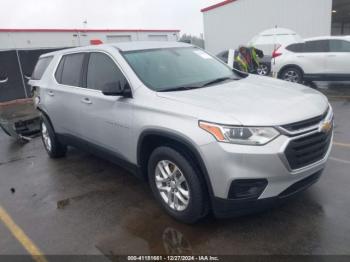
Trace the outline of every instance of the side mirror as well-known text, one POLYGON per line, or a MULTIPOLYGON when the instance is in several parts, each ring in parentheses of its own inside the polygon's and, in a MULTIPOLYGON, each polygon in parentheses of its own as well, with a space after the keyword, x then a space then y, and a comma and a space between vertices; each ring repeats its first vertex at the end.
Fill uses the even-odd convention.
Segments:
POLYGON ((131 97, 131 89, 129 83, 125 80, 126 81, 110 82, 105 84, 102 88, 102 93, 107 96, 116 96, 131 97))

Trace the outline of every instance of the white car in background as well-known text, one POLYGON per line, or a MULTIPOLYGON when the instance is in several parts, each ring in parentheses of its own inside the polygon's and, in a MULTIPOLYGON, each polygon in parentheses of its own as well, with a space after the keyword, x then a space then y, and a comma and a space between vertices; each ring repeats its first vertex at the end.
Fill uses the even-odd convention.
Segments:
POLYGON ((329 36, 325 37, 321 37, 305 39, 304 42, 282 46, 273 52, 272 67, 272 72, 273 76, 288 81, 300 83, 312 81, 350 81, 350 36, 329 36))

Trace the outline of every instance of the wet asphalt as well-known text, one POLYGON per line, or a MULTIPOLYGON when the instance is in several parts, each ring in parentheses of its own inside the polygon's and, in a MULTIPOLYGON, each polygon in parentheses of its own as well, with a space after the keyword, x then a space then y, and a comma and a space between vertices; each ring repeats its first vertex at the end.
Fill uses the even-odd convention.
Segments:
MULTIPOLYGON (((147 185, 119 167, 93 155, 71 148, 66 158, 55 160, 49 159, 39 137, 24 145, 16 142, 0 131, 0 204, 11 216, 16 223, 46 255, 61 254, 69 255, 84 254, 122 255, 139 254, 203 254, 222 255, 233 254, 274 255, 335 254, 350 255, 350 83, 336 84, 316 84, 320 90, 328 95, 335 112, 336 122, 333 150, 327 166, 320 181, 302 194, 280 207, 257 214, 244 217, 221 220, 217 220, 211 217, 195 225, 185 225, 175 221, 164 213, 154 200, 147 185)), ((5 226, 0 221, 0 254, 28 254, 5 226)))

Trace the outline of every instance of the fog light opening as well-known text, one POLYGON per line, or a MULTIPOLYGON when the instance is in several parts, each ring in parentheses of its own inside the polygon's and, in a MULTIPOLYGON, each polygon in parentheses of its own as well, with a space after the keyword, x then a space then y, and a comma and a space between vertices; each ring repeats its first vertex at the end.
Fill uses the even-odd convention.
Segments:
POLYGON ((259 197, 265 189, 268 183, 269 182, 265 179, 245 179, 241 180, 234 180, 231 184, 228 196, 229 199, 240 200, 247 200, 258 199, 259 197))

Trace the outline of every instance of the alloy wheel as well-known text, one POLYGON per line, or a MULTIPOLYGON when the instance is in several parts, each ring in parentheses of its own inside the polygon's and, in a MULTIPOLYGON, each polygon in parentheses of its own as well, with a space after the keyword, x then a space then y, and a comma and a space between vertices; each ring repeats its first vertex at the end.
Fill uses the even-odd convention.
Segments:
POLYGON ((268 66, 264 64, 260 64, 258 68, 257 69, 257 73, 262 76, 266 76, 267 75, 269 70, 268 71, 268 66))
POLYGON ((156 186, 163 200, 172 210, 179 211, 184 211, 187 207, 189 203, 190 199, 190 192, 187 180, 178 166, 172 162, 168 160, 163 160, 158 162, 156 166, 155 173, 155 178, 156 186))
POLYGON ((42 136, 44 144, 47 150, 50 152, 52 148, 51 137, 50 139, 49 133, 47 127, 43 121, 42 126, 42 136))
POLYGON ((289 70, 285 72, 283 76, 283 79, 290 82, 299 83, 300 79, 300 75, 294 70, 289 70))

